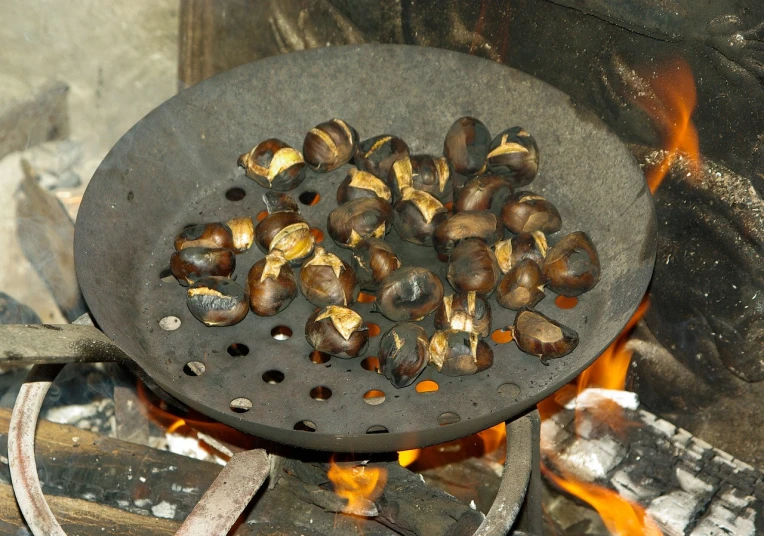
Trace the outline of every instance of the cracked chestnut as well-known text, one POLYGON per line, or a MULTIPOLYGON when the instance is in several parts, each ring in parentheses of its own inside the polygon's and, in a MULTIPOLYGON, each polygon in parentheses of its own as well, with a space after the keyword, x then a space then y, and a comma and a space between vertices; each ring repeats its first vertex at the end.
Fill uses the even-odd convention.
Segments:
POLYGON ((495 214, 488 212, 467 211, 454 214, 435 228, 432 237, 433 244, 438 253, 448 256, 461 241, 470 238, 478 238, 490 246, 503 238, 504 234, 503 224, 495 214))
POLYGON ((507 273, 519 262, 524 259, 530 259, 537 263, 539 266, 543 266, 548 249, 548 245, 544 233, 540 231, 535 231, 532 233, 520 233, 509 239, 499 242, 495 244, 495 253, 499 266, 503 273, 507 273))
POLYGON ((347 307, 331 305, 315 311, 308 319, 305 329, 305 335, 308 342, 315 350, 342 358, 351 358, 359 356, 367 352, 369 337, 368 328, 359 314, 347 307))
POLYGON ((267 317, 273 316, 284 310, 293 300, 297 294, 297 283, 292 269, 283 253, 279 250, 275 250, 264 258, 256 262, 251 268, 248 274, 247 281, 250 308, 255 315, 267 317))
POLYGON ((496 300, 499 304, 506 308, 513 310, 518 310, 524 307, 533 307, 545 297, 544 290, 546 280, 541 269, 536 262, 530 259, 523 259, 514 265, 498 284, 496 300))
POLYGON ((578 344, 579 340, 578 334, 572 329, 559 323, 540 313, 531 309, 523 308, 517 313, 512 330, 514 340, 521 351, 539 357, 542 361, 562 357, 573 351, 578 344))
POLYGON ((421 267, 404 267, 395 271, 384 280, 378 290, 375 305, 382 314, 389 319, 396 322, 413 321, 419 321, 435 310, 443 299, 444 291, 443 285, 437 275, 421 267))
POLYGON ((444 154, 457 173, 467 176, 471 176, 483 172, 486 164, 486 159, 492 140, 488 128, 479 120, 473 117, 466 116, 458 119, 454 122, 447 133, 444 144, 444 154))
POLYGON ((234 272, 236 264, 236 258, 234 253, 231 249, 221 248, 190 247, 175 252, 171 255, 170 264, 171 272, 182 286, 193 285, 196 280, 211 276, 230 277, 234 272))
POLYGON ((332 210, 327 219, 327 230, 334 241, 341 247, 353 249, 364 239, 375 238, 383 238, 389 229, 392 222, 392 206, 386 201, 376 197, 367 197, 352 200, 332 210))
POLYGON ((494 174, 486 174, 469 180, 462 187, 455 191, 454 196, 453 209, 455 213, 467 211, 489 211, 498 215, 505 201, 512 193, 512 188, 507 178, 494 174))
POLYGON ((491 143, 487 157, 487 165, 489 170, 508 178, 513 187, 520 187, 529 184, 536 177, 539 165, 539 152, 535 139, 521 127, 512 127, 498 134, 491 143))
POLYGON ((460 242, 453 251, 448 264, 447 278, 452 287, 456 290, 462 292, 474 291, 480 294, 487 296, 491 294, 498 283, 501 273, 496 258, 490 248, 480 239, 471 238, 460 242))
POLYGON ((260 249, 266 253, 270 253, 276 250, 280 250, 289 262, 296 263, 308 256, 313 251, 314 239, 310 232, 309 225, 297 211, 297 205, 290 197, 283 194, 269 195, 270 191, 263 196, 269 211, 268 216, 258 223, 255 229, 255 238, 260 249))
POLYGON ((236 324, 245 318, 249 310, 249 306, 246 291, 238 284, 229 278, 216 276, 210 276, 197 281, 187 290, 187 305, 192 315, 207 326, 213 327, 222 326, 228 326, 236 324))
POLYGON ((231 230, 233 242, 233 248, 236 253, 241 253, 248 250, 254 242, 254 223, 251 217, 242 217, 229 220, 225 223, 229 228, 231 230))
POLYGON ((549 280, 549 288, 555 292, 567 296, 577 296, 592 289, 598 283, 600 276, 600 262, 596 248, 586 233, 578 231, 567 235, 549 249, 544 264, 544 274, 549 280))
POLYGON ((404 187, 401 196, 395 204, 393 223, 401 239, 420 245, 430 246, 433 244, 432 237, 435 228, 448 218, 447 210, 436 198, 429 194, 411 187, 404 187))
POLYGON ((185 227, 176 237, 174 241, 174 248, 179 251, 185 248, 193 247, 220 248, 234 249, 234 244, 233 235, 230 228, 226 224, 218 222, 213 223, 197 224, 185 227))
POLYGON ((296 188, 305 179, 305 163, 301 153, 284 142, 278 139, 272 138, 261 142, 250 151, 241 155, 238 160, 238 164, 245 169, 245 174, 263 187, 281 191, 286 191, 296 188))
POLYGON ((397 388, 402 388, 412 384, 428 365, 429 361, 429 341, 425 329, 414 323, 404 323, 396 325, 383 335, 380 341, 379 359, 380 365, 380 372, 397 388))
POLYGON ((354 162, 357 167, 383 180, 387 179, 390 169, 395 162, 401 159, 409 156, 409 149, 406 143, 400 138, 390 135, 380 135, 365 140, 359 143, 354 158, 354 162))
POLYGON ((435 365, 438 371, 448 376, 462 376, 471 375, 485 370, 491 367, 493 363, 493 350, 474 332, 470 333, 456 330, 436 331, 431 338, 429 348, 430 362, 435 365))
POLYGON ((340 205, 352 200, 365 197, 376 197, 384 200, 388 202, 392 202, 392 196, 389 188, 385 182, 368 172, 359 170, 355 168, 349 168, 347 176, 339 186, 337 192, 337 201, 340 205))
POLYGON ((435 157, 428 155, 412 155, 412 156, 400 159, 394 163, 390 170, 387 181, 395 199, 399 199, 402 191, 405 187, 411 187, 428 193, 443 203, 451 194, 453 190, 453 174, 445 157, 435 157))
POLYGON ((354 270, 340 258, 321 247, 316 247, 314 254, 300 268, 299 284, 300 291, 310 302, 318 307, 324 307, 330 305, 336 305, 349 306, 356 302, 359 292, 359 287, 354 270))
POLYGON ((305 161, 312 170, 319 172, 326 172, 331 171, 347 163, 354 156, 358 143, 358 135, 354 128, 341 119, 334 119, 322 123, 311 129, 305 137, 303 147, 303 154, 305 161))
POLYGON ((460 292, 453 295, 445 296, 435 313, 434 322, 435 328, 442 331, 447 330, 454 330, 477 333, 486 338, 491 332, 491 310, 489 302, 482 296, 473 291, 468 292, 460 292))
POLYGON ((561 217, 555 206, 542 196, 528 191, 515 193, 507 199, 501 210, 501 217, 504 224, 511 232, 516 233, 540 231, 549 234, 558 231, 561 227, 561 217))
POLYGON ((390 246, 382 239, 370 238, 359 243, 354 250, 351 262, 362 289, 376 291, 380 285, 390 274, 401 266, 401 262, 390 246))

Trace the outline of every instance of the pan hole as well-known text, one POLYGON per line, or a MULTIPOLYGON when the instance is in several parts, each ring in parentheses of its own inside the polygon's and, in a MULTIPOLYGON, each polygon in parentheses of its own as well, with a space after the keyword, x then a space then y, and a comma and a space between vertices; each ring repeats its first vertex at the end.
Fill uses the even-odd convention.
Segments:
POLYGON ((359 293, 358 300, 356 300, 360 303, 371 303, 375 301, 376 297, 363 291, 359 293))
POLYGON ((519 396, 521 391, 520 387, 515 384, 511 383, 506 383, 499 385, 498 390, 499 394, 506 397, 515 399, 519 396))
POLYGON ((439 385, 435 381, 429 380, 423 380, 418 383, 415 388, 418 393, 428 393, 435 392, 439 390, 439 385))
POLYGON ((244 344, 240 343, 234 343, 229 345, 227 349, 228 354, 233 357, 242 357, 248 355, 250 350, 248 346, 244 344))
POLYGON ((314 350, 309 356, 310 361, 316 364, 325 364, 331 359, 331 355, 320 351, 314 350))
POLYGON ((380 373, 380 362, 378 357, 366 357, 361 362, 361 367, 366 370, 375 372, 380 373))
POLYGON ((449 262, 449 256, 440 253, 436 255, 438 256, 437 257, 440 262, 447 263, 449 262))
POLYGON ((231 410, 237 413, 244 413, 248 411, 252 408, 252 403, 248 398, 240 397, 236 398, 230 402, 229 407, 231 410))
POLYGON ((270 370, 265 372, 262 376, 263 381, 269 384, 274 385, 280 383, 285 379, 285 375, 281 371, 275 370, 270 370))
POLYGON ((245 190, 239 187, 232 187, 225 192, 225 197, 230 201, 235 201, 233 202, 239 201, 245 198, 246 194, 245 190))
POLYGON ((268 212, 267 210, 263 210, 257 214, 256 219, 259 222, 266 218, 268 216, 268 212))
POLYGON ((560 295, 555 299, 555 304, 558 308, 563 309, 572 309, 577 305, 578 301, 578 297, 571 297, 560 295))
POLYGON ((160 319, 158 323, 161 329, 167 331, 173 331, 178 329, 181 325, 181 321, 178 317, 174 316, 167 316, 160 319))
POLYGON ((507 327, 495 330, 491 335, 491 339, 498 344, 505 344, 511 342, 513 338, 512 331, 510 327, 507 327))
POLYGON ((171 282, 175 280, 175 278, 173 275, 170 267, 167 267, 160 271, 159 276, 160 280, 163 282, 171 282))
POLYGON ((289 339, 293 334, 292 330, 288 327, 283 325, 275 326, 271 331, 271 335, 275 340, 279 341, 283 341, 289 339))
POLYGON ((309 420, 303 420, 296 423, 293 427, 294 430, 308 432, 316 432, 316 427, 315 423, 309 420))
POLYGON ((298 198, 301 203, 305 205, 312 206, 318 204, 320 200, 320 193, 313 191, 306 191, 301 193, 298 198))
POLYGON ((379 425, 376 425, 369 427, 366 431, 367 434, 389 433, 389 431, 385 426, 379 425))
POLYGON ((196 377, 201 376, 206 371, 206 367, 202 362, 196 361, 192 361, 187 363, 183 368, 184 373, 189 376, 196 377))
POLYGON ((444 412, 438 416, 437 420, 439 425, 442 426, 458 423, 461 419, 459 415, 453 412, 444 412))
POLYGON ((310 394, 311 398, 315 400, 321 401, 325 401, 329 399, 332 395, 332 391, 328 387, 322 386, 318 386, 311 389, 310 394))
POLYGON ((386 398, 386 396, 384 392, 380 390, 370 390, 363 394, 364 402, 370 405, 378 405, 384 402, 386 398))
POLYGON ((309 233, 313 236, 315 243, 322 243, 324 239, 324 235, 322 231, 320 229, 316 228, 311 228, 309 233))
POLYGON ((368 323, 367 326, 369 334, 369 337, 375 337, 379 335, 381 331, 381 330, 380 326, 374 323, 368 323))

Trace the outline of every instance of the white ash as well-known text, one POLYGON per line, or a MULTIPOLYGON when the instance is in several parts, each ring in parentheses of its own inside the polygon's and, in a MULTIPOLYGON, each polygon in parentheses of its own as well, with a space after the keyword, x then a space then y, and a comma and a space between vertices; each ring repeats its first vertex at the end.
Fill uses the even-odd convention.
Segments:
POLYGON ((177 508, 177 506, 167 502, 168 501, 163 501, 158 504, 151 507, 152 514, 156 517, 168 519, 174 519, 177 508))

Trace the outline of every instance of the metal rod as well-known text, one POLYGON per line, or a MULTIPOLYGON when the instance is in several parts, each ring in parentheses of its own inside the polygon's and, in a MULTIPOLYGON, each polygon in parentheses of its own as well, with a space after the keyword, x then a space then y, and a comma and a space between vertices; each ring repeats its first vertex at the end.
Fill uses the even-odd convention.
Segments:
POLYGON ((101 362, 116 361, 127 362, 129 358, 102 332, 92 325, 78 325, 74 324, 56 325, 43 324, 33 325, 0 325, 0 364, 14 364, 20 367, 36 364, 62 364, 76 362, 101 362))

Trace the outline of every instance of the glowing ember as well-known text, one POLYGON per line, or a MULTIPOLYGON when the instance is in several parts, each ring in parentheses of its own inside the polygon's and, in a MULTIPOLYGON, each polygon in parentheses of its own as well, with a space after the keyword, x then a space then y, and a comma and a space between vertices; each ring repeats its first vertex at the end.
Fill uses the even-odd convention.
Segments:
MULTIPOLYGON (((505 423, 501 423, 493 427, 480 432, 478 434, 483 443, 483 449, 484 455, 488 455, 497 451, 506 443, 506 427, 505 423)), ((496 461, 503 463, 504 461, 505 453, 504 451, 502 458, 496 461)))
POLYGON ((387 481, 387 474, 386 469, 366 466, 341 467, 332 458, 327 475, 333 485, 335 494, 347 500, 347 504, 343 509, 343 513, 354 514, 367 510, 368 502, 374 502, 381 494, 387 481))
POLYGON ((403 467, 407 467, 413 463, 419 458, 422 449, 415 449, 411 450, 402 451, 398 452, 398 460, 399 464, 403 467))

